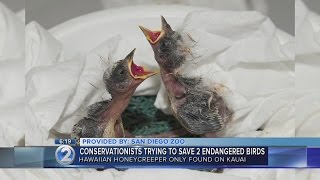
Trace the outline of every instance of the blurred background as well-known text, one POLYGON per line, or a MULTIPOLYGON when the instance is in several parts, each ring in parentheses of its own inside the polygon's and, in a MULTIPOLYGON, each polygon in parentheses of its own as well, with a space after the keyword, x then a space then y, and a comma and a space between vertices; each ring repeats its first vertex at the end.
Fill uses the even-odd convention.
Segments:
MULTIPOLYGON (((127 6, 146 4, 182 4, 186 5, 208 7, 219 10, 256 10, 270 17, 277 27, 291 34, 294 33, 294 0, 5 0, 1 0, 12 10, 17 12, 23 8, 26 1, 26 7, 27 11, 26 18, 26 24, 34 20, 41 24, 44 28, 49 29, 63 22, 78 16, 105 9, 127 6)), ((312 0, 310 3, 320 9, 320 1, 316 0, 312 0)))
POLYGON ((10 9, 15 12, 18 12, 24 9, 25 8, 25 4, 26 0, 0 0, 0 2, 2 2, 4 4, 10 9))
POLYGON ((319 15, 320 13, 320 1, 318 0, 303 0, 310 10, 311 9, 313 11, 318 13, 319 15))
MULTIPOLYGON (((0 0, 2 2, 15 12, 21 11, 26 6, 27 11, 26 24, 33 20, 36 21, 46 28, 49 29, 63 22, 73 18, 79 16, 96 11, 112 8, 125 6, 145 4, 182 4, 196 6, 203 6, 221 10, 257 10, 270 17, 277 27, 291 34, 294 34, 294 0, 0 0)), ((320 0, 303 0, 310 9, 320 14, 320 0)))

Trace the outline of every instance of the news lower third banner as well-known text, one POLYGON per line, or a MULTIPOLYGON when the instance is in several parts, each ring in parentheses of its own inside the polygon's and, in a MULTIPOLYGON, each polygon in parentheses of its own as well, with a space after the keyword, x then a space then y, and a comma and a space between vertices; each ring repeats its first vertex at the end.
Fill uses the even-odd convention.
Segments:
POLYGON ((0 148, 0 167, 3 168, 125 168, 187 168, 198 169, 221 168, 320 168, 320 138, 85 138, 80 140, 76 146, 76 141, 72 139, 55 139, 56 146, 0 148))

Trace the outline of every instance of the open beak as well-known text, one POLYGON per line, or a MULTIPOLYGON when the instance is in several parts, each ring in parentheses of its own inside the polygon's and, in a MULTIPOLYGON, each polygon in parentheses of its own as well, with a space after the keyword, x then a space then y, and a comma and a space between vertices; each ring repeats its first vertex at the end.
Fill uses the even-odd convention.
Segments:
POLYGON ((154 75, 159 73, 159 71, 149 71, 144 68, 146 67, 136 65, 133 61, 133 55, 134 57, 135 48, 133 51, 128 54, 126 58, 128 59, 128 66, 130 74, 134 79, 142 79, 144 80, 154 75))
POLYGON ((172 30, 169 24, 168 24, 163 16, 161 16, 162 28, 159 32, 159 29, 158 31, 154 31, 150 30, 149 29, 142 26, 139 26, 139 27, 142 31, 146 37, 148 41, 152 44, 155 44, 165 35, 166 31, 172 31, 172 30))
POLYGON ((159 31, 152 31, 142 26, 139 26, 139 27, 142 31, 146 37, 148 41, 152 44, 156 44, 165 34, 165 32, 163 30, 159 31))

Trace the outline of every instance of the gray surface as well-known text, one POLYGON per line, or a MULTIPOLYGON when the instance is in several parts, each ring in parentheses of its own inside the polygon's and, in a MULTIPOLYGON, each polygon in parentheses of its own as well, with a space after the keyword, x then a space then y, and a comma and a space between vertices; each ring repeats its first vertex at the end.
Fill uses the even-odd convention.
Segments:
POLYGON ((14 167, 14 148, 12 148, 0 147, 0 167, 3 168, 10 168, 14 167))
POLYGON ((44 27, 48 29, 63 22, 78 16, 86 14, 103 9, 103 6, 100 0, 27 0, 26 7, 26 24, 34 20, 36 21, 44 27))
MULTIPOLYGON (((117 1, 111 0, 27 0, 26 13, 27 11, 26 23, 35 20, 36 21, 46 28, 49 29, 63 22, 78 16, 86 14, 92 12, 109 8, 122 6, 133 3, 129 0, 123 0, 118 3, 114 3, 117 1), (126 4, 125 1, 131 2, 126 4)), ((293 35, 294 31, 294 0, 246 0, 243 2, 247 3, 248 9, 253 10, 258 10, 262 12, 266 11, 266 13, 276 25, 278 27, 293 35), (266 7, 260 7, 266 5, 266 7)), ((207 3, 211 3, 210 0, 203 0, 199 3, 200 0, 190 0, 186 1, 174 0, 165 0, 165 3, 174 4, 178 3, 181 4, 190 4, 194 1, 198 1, 193 4, 197 4, 203 6, 207 3)), ((235 9, 234 5, 235 4, 231 2, 232 0, 220 0, 223 1, 223 6, 216 8, 221 9, 235 9), (230 8, 226 7, 227 2, 230 1, 230 8)), ((148 1, 148 4, 159 4, 159 0, 152 0, 152 2, 148 1)), ((136 0, 137 3, 140 4, 144 3, 144 0, 136 0)), ((212 7, 214 5, 212 4, 206 6, 212 7)), ((12 0, 5 0, 10 1, 12 0)))
POLYGON ((295 0, 267 0, 268 7, 268 15, 273 22, 274 22, 276 26, 285 31, 293 35, 294 34, 295 24, 295 0))
POLYGON ((317 13, 320 14, 320 0, 303 0, 308 7, 308 8, 317 13))
POLYGON ((25 8, 25 1, 27 0, 0 0, 0 2, 4 4, 13 11, 16 12, 17 12, 25 8))

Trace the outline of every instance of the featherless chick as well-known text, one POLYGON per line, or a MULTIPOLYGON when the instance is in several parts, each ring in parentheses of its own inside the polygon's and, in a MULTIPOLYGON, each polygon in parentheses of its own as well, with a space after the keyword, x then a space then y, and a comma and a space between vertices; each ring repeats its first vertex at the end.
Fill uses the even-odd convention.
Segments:
POLYGON ((158 31, 153 31, 141 26, 140 28, 153 49, 155 59, 160 67, 160 73, 168 95, 169 101, 173 114, 179 122, 186 130, 192 134, 208 137, 214 137, 217 132, 223 130, 226 124, 232 117, 233 112, 227 105, 227 104, 216 88, 211 88, 204 83, 201 77, 190 77, 178 72, 186 63, 186 62, 195 58, 193 55, 193 48, 196 43, 194 39, 187 33, 173 30, 164 17, 161 16, 162 24, 162 29, 158 31))
POLYGON ((147 71, 144 67, 136 65, 133 61, 133 59, 135 48, 123 59, 119 61, 110 68, 111 72, 105 71, 103 78, 106 88, 111 95, 112 99, 95 103, 88 108, 87 115, 77 123, 73 127, 71 137, 79 140, 81 138, 108 138, 125 137, 129 134, 124 130, 122 122, 121 115, 128 105, 130 100, 136 89, 144 80, 158 73, 159 72, 147 71))

